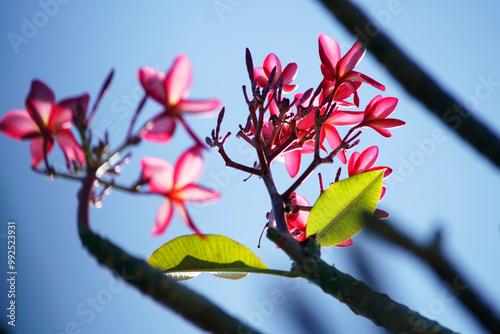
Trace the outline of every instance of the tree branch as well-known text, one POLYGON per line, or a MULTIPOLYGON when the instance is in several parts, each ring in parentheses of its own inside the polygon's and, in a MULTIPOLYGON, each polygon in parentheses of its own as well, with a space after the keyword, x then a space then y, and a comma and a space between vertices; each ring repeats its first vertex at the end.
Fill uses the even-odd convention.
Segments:
POLYGON ((297 266, 300 275, 318 286, 326 293, 331 295, 346 305, 355 313, 371 320, 377 325, 383 327, 392 333, 447 334, 456 333, 425 317, 403 305, 392 300, 388 295, 374 291, 364 283, 336 269, 333 265, 329 265, 320 258, 318 247, 314 239, 309 239, 305 245, 295 241, 291 235, 282 233, 270 227, 267 234, 268 238, 274 242, 290 256, 297 266))
POLYGON ((79 233, 82 243, 100 264, 110 269, 125 282, 135 287, 161 304, 171 309, 202 329, 215 333, 227 334, 252 333, 260 333, 230 315, 206 298, 166 276, 159 270, 152 267, 142 260, 128 254, 120 248, 91 231, 89 224, 89 201, 92 195, 93 184, 95 177, 89 169, 89 173, 82 183, 82 187, 79 193, 78 221, 79 233))

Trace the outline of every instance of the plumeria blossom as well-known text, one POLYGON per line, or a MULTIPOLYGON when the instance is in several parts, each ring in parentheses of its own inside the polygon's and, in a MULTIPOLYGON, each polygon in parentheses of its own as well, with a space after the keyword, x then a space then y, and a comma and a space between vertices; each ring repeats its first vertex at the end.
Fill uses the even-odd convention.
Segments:
POLYGON ((282 89, 283 93, 291 93, 299 86, 291 84, 297 75, 298 67, 296 63, 289 63, 283 71, 282 67, 281 62, 275 54, 271 53, 264 59, 263 67, 258 67, 254 68, 254 77, 256 78, 258 86, 263 88, 267 86, 269 82, 269 77, 273 69, 276 67, 276 72, 274 77, 273 84, 278 84, 282 76, 283 78, 283 87, 282 89))
POLYGON ((45 144, 47 155, 52 149, 54 141, 60 146, 64 154, 69 169, 71 162, 85 163, 85 157, 84 152, 76 141, 70 129, 73 125, 73 113, 79 106, 86 112, 89 99, 88 93, 79 97, 67 99, 58 103, 55 102, 55 96, 51 89, 39 80, 33 80, 30 91, 26 100, 26 110, 16 109, 10 111, 5 114, 0 121, 0 131, 10 137, 17 140, 21 140, 25 139, 30 140, 30 147, 33 166, 36 168, 44 158, 44 148, 45 144))
POLYGON ((190 135, 200 144, 199 140, 185 122, 183 118, 183 114, 190 114, 202 117, 212 117, 222 103, 218 99, 202 100, 191 100, 187 99, 192 83, 193 78, 191 64, 186 54, 180 54, 175 60, 169 71, 165 74, 152 67, 145 67, 140 69, 138 73, 139 79, 143 87, 148 95, 163 106, 164 110, 154 117, 150 123, 146 126, 142 132, 142 138, 148 141, 167 143, 169 142, 175 130, 176 125, 176 121, 180 121, 186 128, 190 135))
MULTIPOLYGON (((354 152, 350 157, 348 165, 348 173, 349 177, 365 172, 370 171, 380 170, 384 170, 383 178, 387 178, 392 172, 391 168, 383 166, 373 167, 378 157, 379 151, 378 146, 372 146, 364 150, 361 154, 358 152, 354 152)), ((382 188, 381 198, 384 196, 386 189, 384 184, 382 188)))
POLYGON ((402 126, 406 124, 405 122, 398 119, 386 118, 391 115, 395 109, 398 103, 398 99, 393 97, 389 97, 383 98, 379 95, 378 95, 372 99, 365 109, 364 116, 361 126, 369 127, 373 129, 385 137, 391 137, 391 133, 386 129, 390 128, 394 128, 402 126))
POLYGON ((150 157, 145 157, 141 159, 142 179, 148 180, 148 184, 151 191, 167 197, 161 205, 157 212, 154 226, 152 230, 152 235, 161 235, 165 230, 173 218, 174 206, 182 220, 194 231, 198 234, 202 234, 194 224, 186 209, 185 202, 192 202, 209 204, 212 203, 220 198, 220 193, 195 184, 202 172, 204 166, 204 162, 202 156, 202 147, 197 145, 189 149, 181 155, 174 167, 166 161, 158 158, 150 157))
POLYGON ((354 94, 354 104, 359 107, 359 98, 357 94, 357 90, 361 83, 366 83, 374 87, 384 91, 385 87, 381 84, 373 79, 363 74, 353 70, 365 54, 366 49, 360 41, 357 41, 349 51, 342 57, 339 45, 333 38, 325 34, 321 34, 318 39, 319 43, 319 53, 321 61, 321 70, 324 77, 324 83, 325 99, 331 92, 344 85, 343 91, 339 91, 335 94, 342 94, 342 99, 339 95, 336 99, 342 100, 350 95, 354 94))

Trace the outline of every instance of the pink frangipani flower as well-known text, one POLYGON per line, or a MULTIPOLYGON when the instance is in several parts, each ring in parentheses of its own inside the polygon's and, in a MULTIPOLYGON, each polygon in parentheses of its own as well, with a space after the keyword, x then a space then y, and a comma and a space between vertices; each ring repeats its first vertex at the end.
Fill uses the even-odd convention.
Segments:
POLYGON ((385 87, 381 84, 373 79, 363 74, 353 70, 365 54, 366 49, 360 41, 357 41, 349 51, 342 57, 338 43, 332 38, 325 34, 321 34, 318 39, 319 45, 319 53, 321 61, 321 70, 325 81, 324 83, 325 97, 328 96, 333 89, 344 86, 344 91, 342 94, 344 98, 354 93, 354 103, 359 107, 359 98, 356 91, 361 83, 366 83, 374 87, 384 91, 385 87))
POLYGON ((151 122, 146 125, 141 134, 143 139, 154 142, 167 143, 169 142, 175 130, 176 125, 176 121, 180 121, 189 133, 199 145, 201 143, 183 119, 183 114, 191 114, 202 117, 209 117, 215 114, 221 104, 220 100, 216 99, 204 100, 200 101, 187 99, 193 80, 191 64, 186 54, 180 54, 175 60, 170 70, 165 74, 152 67, 147 67, 141 68, 138 72, 139 79, 143 87, 148 95, 163 106, 164 110, 154 117, 151 122))
POLYGON ((85 157, 84 152, 76 141, 70 129, 73 125, 73 112, 76 111, 79 102, 86 112, 89 99, 88 93, 79 97, 67 99, 55 104, 55 96, 51 89, 39 80, 33 80, 30 91, 26 100, 26 110, 16 109, 10 111, 5 114, 0 121, 0 131, 9 137, 18 140, 26 139, 30 141, 30 147, 33 167, 34 165, 35 169, 44 158, 44 145, 46 145, 46 153, 48 154, 52 149, 54 141, 60 146, 64 154, 69 169, 71 162, 85 163, 85 157))
POLYGON ((186 209, 185 202, 192 202, 209 204, 212 203, 220 198, 220 193, 195 184, 202 172, 204 166, 204 162, 202 156, 202 147, 198 146, 194 146, 182 154, 176 163, 174 167, 167 162, 161 159, 152 157, 145 157, 141 159, 142 179, 148 180, 148 184, 151 191, 167 197, 161 205, 157 212, 154 226, 152 230, 152 235, 160 235, 165 231, 172 219, 174 208, 175 207, 182 220, 194 231, 198 234, 202 234, 194 224, 186 209))
POLYGON ((362 123, 359 125, 369 127, 373 129, 385 137, 391 137, 391 133, 386 129, 390 128, 394 128, 402 126, 406 124, 405 122, 398 119, 386 118, 391 115, 395 109, 398 103, 398 99, 393 97, 389 97, 383 98, 379 95, 375 96, 367 106, 364 113, 364 117, 362 123))
MULTIPOLYGON (((372 146, 364 150, 361 154, 358 152, 354 152, 350 157, 348 165, 348 174, 350 177, 367 171, 384 170, 383 178, 387 178, 392 173, 392 169, 385 166, 373 167, 378 157, 379 151, 378 146, 372 146)), ((381 199, 384 195, 386 190, 384 184, 382 187, 381 199)))
POLYGON ((263 67, 258 67, 254 68, 254 76, 257 80, 257 85, 263 88, 267 86, 269 81, 269 77, 273 69, 276 67, 276 72, 274 78, 273 83, 279 83, 281 77, 283 77, 283 93, 291 93, 299 86, 290 84, 295 78, 297 74, 298 68, 297 63, 289 63, 283 71, 280 60, 275 54, 271 53, 264 59, 263 67))

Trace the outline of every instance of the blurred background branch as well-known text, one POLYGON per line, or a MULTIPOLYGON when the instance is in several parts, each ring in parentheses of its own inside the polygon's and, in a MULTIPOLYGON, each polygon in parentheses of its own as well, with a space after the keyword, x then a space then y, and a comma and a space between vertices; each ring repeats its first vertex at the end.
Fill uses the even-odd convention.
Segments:
POLYGON ((466 108, 454 98, 428 74, 410 58, 361 11, 358 7, 347 0, 321 0, 324 6, 354 35, 361 40, 372 53, 379 60, 410 94, 420 101, 439 119, 498 167, 500 167, 500 139, 493 131, 480 121, 466 108))
POLYGON ((405 249, 414 254, 430 266, 433 270, 443 281, 450 290, 468 309, 479 321, 484 327, 493 333, 500 333, 500 320, 475 289, 443 254, 441 246, 441 233, 437 232, 432 240, 426 245, 419 245, 393 227, 392 225, 373 216, 369 215, 367 218, 367 229, 373 232, 384 239, 405 249))

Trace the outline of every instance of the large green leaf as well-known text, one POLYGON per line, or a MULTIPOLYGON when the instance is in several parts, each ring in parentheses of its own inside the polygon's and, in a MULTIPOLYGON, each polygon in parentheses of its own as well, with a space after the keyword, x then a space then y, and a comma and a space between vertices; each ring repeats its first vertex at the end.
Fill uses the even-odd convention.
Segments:
POLYGON ((166 274, 178 280, 184 280, 192 278, 203 272, 208 272, 219 277, 233 279, 239 279, 245 277, 249 272, 258 273, 265 273, 288 276, 289 273, 269 269, 251 250, 227 237, 219 235, 205 235, 203 238, 197 235, 189 235, 179 237, 166 243, 153 252, 147 261, 151 265, 166 272, 166 274))
POLYGON ((375 210, 380 198, 382 188, 383 170, 376 170, 355 175, 347 179, 334 183, 328 188, 324 192, 318 199, 312 209, 308 219, 306 232, 308 236, 310 235, 317 234, 316 239, 321 246, 333 246, 349 239, 361 231, 364 226, 364 221, 363 214, 366 212, 373 213, 375 210))

